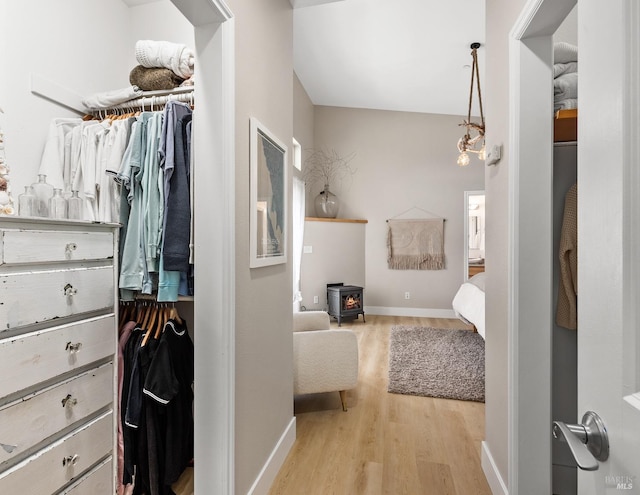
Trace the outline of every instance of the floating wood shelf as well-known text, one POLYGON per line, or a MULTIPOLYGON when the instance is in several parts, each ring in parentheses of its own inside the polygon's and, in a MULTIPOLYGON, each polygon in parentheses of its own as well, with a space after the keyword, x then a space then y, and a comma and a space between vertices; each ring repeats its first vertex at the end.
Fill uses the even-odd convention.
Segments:
POLYGON ((309 221, 330 222, 353 223, 368 223, 368 220, 364 219, 357 219, 337 218, 333 218, 311 217, 305 217, 305 221, 309 221))

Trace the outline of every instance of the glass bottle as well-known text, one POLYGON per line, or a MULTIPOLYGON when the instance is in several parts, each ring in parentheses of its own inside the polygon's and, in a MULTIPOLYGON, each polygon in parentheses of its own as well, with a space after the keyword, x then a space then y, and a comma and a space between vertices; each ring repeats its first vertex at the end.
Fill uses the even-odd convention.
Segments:
POLYGON ((34 194, 33 187, 29 185, 30 186, 25 186, 25 192, 18 196, 19 216, 35 216, 35 203, 36 199, 34 194))
POLYGON ((79 196, 79 192, 73 189, 71 197, 67 200, 68 204, 68 218, 71 219, 78 220, 82 219, 82 200, 79 196))
POLYGON ((46 182, 46 175, 40 174, 38 176, 38 182, 32 184, 33 190, 36 198, 33 212, 34 216, 45 217, 49 217, 49 201, 53 196, 53 186, 46 182))
POLYGON ((55 188, 54 191, 53 197, 50 198, 49 203, 49 217, 55 219, 67 219, 67 201, 62 195, 62 190, 55 188))

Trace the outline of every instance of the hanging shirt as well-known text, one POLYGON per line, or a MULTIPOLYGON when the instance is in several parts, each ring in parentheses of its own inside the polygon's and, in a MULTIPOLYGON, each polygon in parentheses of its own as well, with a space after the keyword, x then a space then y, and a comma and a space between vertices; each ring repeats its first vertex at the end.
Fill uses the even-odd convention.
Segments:
POLYGON ((143 168, 146 138, 146 124, 151 115, 151 112, 144 112, 137 117, 136 123, 132 127, 132 132, 119 175, 128 186, 128 199, 131 207, 127 227, 127 231, 122 256, 122 262, 119 285, 121 289, 141 291, 145 288, 151 290, 145 283, 148 279, 148 274, 146 270, 146 257, 145 253, 143 197, 142 190, 143 168), (127 163, 123 163, 126 158, 127 163))
POLYGON ((577 184, 574 184, 566 194, 563 221, 561 231, 559 254, 560 270, 560 281, 557 300, 556 323, 560 326, 570 329, 577 329, 577 246, 577 184))
POLYGON ((127 145, 130 133, 131 123, 130 119, 114 120, 111 124, 110 132, 105 137, 102 165, 99 177, 99 191, 98 204, 99 220, 105 222, 120 222, 120 202, 121 186, 119 182, 114 179, 120 167, 127 145))
MULTIPOLYGON (((190 209, 190 199, 187 167, 190 155, 189 151, 190 141, 184 137, 185 126, 191 119, 192 112, 189 106, 183 103, 172 101, 166 105, 160 149, 161 165, 164 171, 165 191, 165 212, 162 249, 157 301, 177 301, 180 293, 187 295, 189 291, 181 290, 181 267, 177 269, 175 265, 171 268, 166 268, 165 250, 168 242, 170 247, 175 245, 177 232, 173 227, 177 215, 185 206, 190 209), (185 190, 185 176, 187 181, 185 190), (179 205, 176 210, 175 204, 179 205), (179 177, 174 176, 179 173, 179 177)), ((185 225, 189 226, 190 218, 185 225)))
POLYGON ((146 243, 144 247, 148 272, 158 272, 159 268, 158 264, 163 226, 164 210, 164 181, 160 169, 159 143, 162 130, 163 114, 159 112, 155 112, 148 118, 146 132, 146 147, 143 168, 143 199, 144 215, 143 219, 146 243))
POLYGON ((47 137, 44 148, 38 173, 40 175, 46 175, 46 181, 54 187, 65 191, 69 184, 69 173, 65 173, 65 164, 66 150, 70 143, 70 135, 74 128, 78 126, 82 123, 82 119, 78 118, 54 118, 50 123, 47 137))
POLYGON ((143 391, 148 400, 147 407, 151 414, 150 418, 155 428, 158 449, 157 458, 163 468, 161 481, 165 490, 176 482, 193 457, 194 430, 193 426, 193 395, 192 386, 194 378, 194 348, 185 322, 180 323, 176 320, 171 319, 166 322, 151 364, 146 374, 143 391))

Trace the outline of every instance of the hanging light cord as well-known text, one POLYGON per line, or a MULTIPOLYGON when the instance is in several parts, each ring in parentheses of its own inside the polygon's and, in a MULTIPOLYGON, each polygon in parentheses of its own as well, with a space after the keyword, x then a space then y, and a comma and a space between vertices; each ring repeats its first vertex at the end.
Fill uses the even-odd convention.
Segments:
POLYGON ((468 127, 472 125, 478 127, 471 123, 471 114, 473 95, 474 79, 477 85, 481 122, 481 133, 484 134, 485 125, 483 112, 482 97, 480 85, 477 52, 477 48, 474 43, 472 46, 472 59, 473 57, 471 80, 468 112, 467 127, 467 136, 469 136, 468 127))

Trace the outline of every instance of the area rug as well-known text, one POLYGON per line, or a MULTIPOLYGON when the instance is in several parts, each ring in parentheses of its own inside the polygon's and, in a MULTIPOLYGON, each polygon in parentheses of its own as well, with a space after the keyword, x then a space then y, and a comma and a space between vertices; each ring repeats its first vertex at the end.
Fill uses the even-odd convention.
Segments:
POLYGON ((393 326, 390 333, 389 366, 389 382, 388 391, 392 393, 482 402, 485 400, 485 341, 479 334, 468 330, 443 329, 409 326, 393 326))

